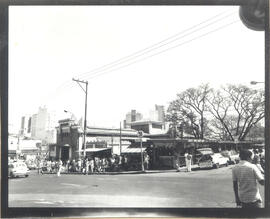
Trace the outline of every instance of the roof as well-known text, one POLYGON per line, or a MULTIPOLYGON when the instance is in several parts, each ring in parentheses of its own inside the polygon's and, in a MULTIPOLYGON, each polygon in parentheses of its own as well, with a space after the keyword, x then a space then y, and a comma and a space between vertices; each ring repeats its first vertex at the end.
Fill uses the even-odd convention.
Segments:
MULTIPOLYGON (((87 135, 99 135, 112 136, 112 135, 116 136, 120 136, 120 129, 105 128, 87 127, 87 135)), ((136 137, 137 136, 137 132, 136 130, 128 129, 122 129, 121 132, 121 134, 123 137, 128 136, 136 137)))
POLYGON ((88 148, 84 151, 89 152, 97 152, 102 151, 111 150, 111 148, 88 148))
MULTIPOLYGON (((124 148, 123 150, 122 148, 122 153, 141 153, 141 148, 124 148)), ((145 151, 146 149, 147 148, 142 148, 142 151, 145 151)))
POLYGON ((135 121, 128 124, 132 125, 136 125, 147 124, 151 124, 149 123, 153 124, 156 124, 163 125, 163 122, 159 121, 145 120, 138 120, 140 121, 135 121))

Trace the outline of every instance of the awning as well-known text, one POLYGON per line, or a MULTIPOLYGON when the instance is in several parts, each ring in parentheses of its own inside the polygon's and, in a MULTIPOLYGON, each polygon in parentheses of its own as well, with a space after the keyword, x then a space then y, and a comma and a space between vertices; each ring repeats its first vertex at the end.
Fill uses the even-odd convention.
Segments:
MULTIPOLYGON (((121 152, 124 153, 141 153, 141 148, 125 148, 124 150, 123 148, 121 152)), ((143 153, 146 149, 147 148, 142 148, 143 153)))
POLYGON ((102 151, 111 150, 111 148, 88 148, 84 151, 89 152, 98 152, 102 151))

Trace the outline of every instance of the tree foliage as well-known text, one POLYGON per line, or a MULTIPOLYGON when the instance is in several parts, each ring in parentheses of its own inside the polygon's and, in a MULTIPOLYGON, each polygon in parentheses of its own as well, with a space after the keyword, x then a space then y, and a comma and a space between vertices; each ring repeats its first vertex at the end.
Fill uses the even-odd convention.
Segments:
POLYGON ((260 120, 264 118, 264 94, 262 90, 255 90, 243 85, 228 85, 217 90, 211 89, 207 83, 196 88, 190 88, 178 94, 176 99, 171 102, 167 110, 166 119, 170 124, 170 132, 173 137, 179 136, 179 130, 192 135, 196 138, 202 139, 208 137, 226 140, 235 140, 244 141, 252 129, 260 120))
POLYGON ((264 118, 264 94, 262 90, 255 90, 243 85, 228 85, 222 88, 222 90, 212 91, 212 94, 208 100, 208 109, 214 118, 215 122, 215 128, 221 139, 228 140, 233 140, 243 141, 247 136, 251 130, 260 120, 264 118))
POLYGON ((171 122, 174 128, 178 126, 182 126, 185 132, 192 135, 196 138, 204 139, 205 131, 207 127, 205 126, 206 120, 204 116, 206 108, 206 104, 208 96, 211 90, 207 83, 206 85, 202 85, 197 88, 190 88, 185 91, 181 93, 177 94, 177 99, 171 102, 168 108, 166 117, 167 121, 171 122))

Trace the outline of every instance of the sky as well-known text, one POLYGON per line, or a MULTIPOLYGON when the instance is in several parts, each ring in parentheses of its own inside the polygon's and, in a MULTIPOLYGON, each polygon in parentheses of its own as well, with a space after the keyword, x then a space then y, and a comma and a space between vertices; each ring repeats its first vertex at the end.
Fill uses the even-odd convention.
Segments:
POLYGON ((149 111, 154 109, 155 103, 167 107, 170 102, 176 98, 176 94, 192 87, 197 87, 204 83, 208 83, 215 88, 228 84, 244 84, 250 86, 250 81, 264 81, 264 32, 249 30, 239 19, 239 6, 9 6, 9 128, 17 129, 20 125, 20 118, 24 115, 37 113, 38 107, 46 105, 49 110, 55 112, 59 120, 71 116, 63 112, 69 110, 78 118, 84 115, 84 106, 85 96, 84 92, 72 78, 88 81, 88 101, 87 120, 90 125, 106 127, 118 127, 120 122, 131 109, 135 109, 146 117, 149 111))

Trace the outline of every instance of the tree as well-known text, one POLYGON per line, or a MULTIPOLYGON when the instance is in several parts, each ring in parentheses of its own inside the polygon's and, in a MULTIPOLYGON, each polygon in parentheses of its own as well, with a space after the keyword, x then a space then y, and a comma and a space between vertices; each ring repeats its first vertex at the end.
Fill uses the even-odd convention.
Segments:
POLYGON ((208 96, 208 108, 209 112, 213 115, 214 119, 212 123, 215 134, 217 134, 224 140, 233 140, 243 141, 247 136, 251 130, 260 120, 264 118, 264 92, 261 90, 255 90, 243 85, 228 85, 220 90, 215 91, 213 90, 211 91, 211 95, 208 96))
POLYGON ((211 90, 207 84, 199 86, 198 88, 190 88, 181 93, 177 94, 177 99, 171 102, 168 108, 166 116, 167 121, 171 122, 171 130, 177 130, 177 126, 182 127, 184 131, 190 134, 193 134, 193 137, 203 139, 206 133, 207 127, 206 125, 207 121, 205 117, 206 109, 207 109, 206 105, 209 94, 211 90))

